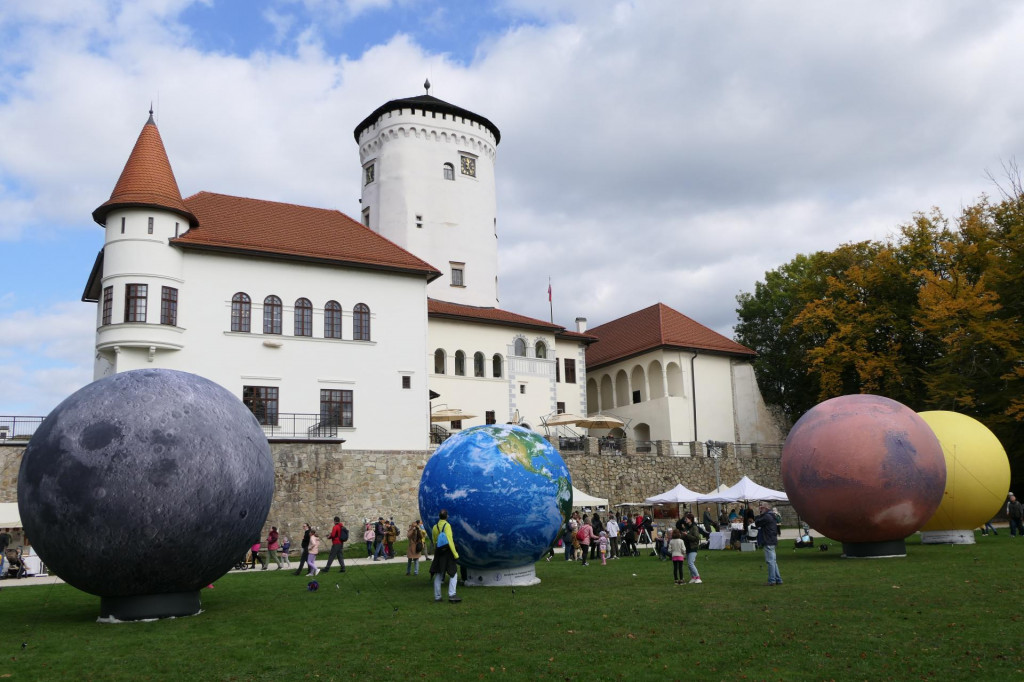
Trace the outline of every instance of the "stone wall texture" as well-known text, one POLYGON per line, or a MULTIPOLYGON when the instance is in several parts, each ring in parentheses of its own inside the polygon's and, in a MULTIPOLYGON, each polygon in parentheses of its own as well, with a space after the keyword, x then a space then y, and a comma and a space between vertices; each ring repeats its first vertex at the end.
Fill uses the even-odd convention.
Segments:
MULTIPOLYGON (((297 541, 304 521, 326 532, 336 514, 350 527, 353 543, 361 540, 362 520, 393 517, 404 533, 409 523, 418 517, 418 484, 431 451, 363 451, 343 450, 340 444, 271 442, 275 466, 275 494, 263 536, 272 524, 297 541)), ((619 451, 600 451, 594 438, 581 452, 562 452, 577 488, 599 497, 609 498, 610 503, 637 502, 681 483, 692 490, 707 491, 722 483, 733 484, 744 475, 769 488, 781 489, 781 446, 725 445, 720 457, 708 457, 701 443, 690 444, 687 455, 667 454, 680 451, 678 444, 657 443, 650 453, 637 453, 635 444, 626 440, 619 451)), ((0 446, 0 503, 17 501, 17 476, 25 445, 8 444, 0 446)))

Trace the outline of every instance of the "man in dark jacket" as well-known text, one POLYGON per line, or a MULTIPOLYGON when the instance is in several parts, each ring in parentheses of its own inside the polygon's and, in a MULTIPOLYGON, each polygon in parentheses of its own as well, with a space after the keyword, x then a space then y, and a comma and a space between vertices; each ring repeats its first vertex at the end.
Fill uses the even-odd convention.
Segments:
POLYGON ((306 564, 308 559, 308 551, 310 540, 310 534, 311 528, 309 524, 305 523, 302 526, 304 533, 301 543, 301 553, 297 569, 294 574, 296 575, 300 575, 304 564, 306 564))
POLYGON ((1007 515, 1009 519, 1009 525, 1011 538, 1019 535, 1024 536, 1024 505, 1017 499, 1013 493, 1009 493, 1009 498, 1006 509, 1007 515))
POLYGON ((759 507, 759 515, 755 517, 755 524, 759 530, 759 541, 763 548, 766 562, 768 566, 768 580, 766 584, 770 586, 783 584, 778 568, 776 554, 778 539, 778 516, 763 502, 759 507))

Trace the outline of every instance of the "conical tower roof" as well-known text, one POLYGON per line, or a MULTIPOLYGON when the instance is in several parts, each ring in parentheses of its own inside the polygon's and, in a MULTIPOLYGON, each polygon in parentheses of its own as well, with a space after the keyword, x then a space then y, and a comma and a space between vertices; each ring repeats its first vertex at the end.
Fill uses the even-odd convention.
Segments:
POLYGON ((149 118, 142 130, 109 200, 93 211, 93 219, 103 226, 109 212, 114 209, 130 207, 155 208, 176 212, 187 219, 192 227, 198 224, 196 217, 187 209, 179 190, 159 132, 155 123, 151 109, 149 118))

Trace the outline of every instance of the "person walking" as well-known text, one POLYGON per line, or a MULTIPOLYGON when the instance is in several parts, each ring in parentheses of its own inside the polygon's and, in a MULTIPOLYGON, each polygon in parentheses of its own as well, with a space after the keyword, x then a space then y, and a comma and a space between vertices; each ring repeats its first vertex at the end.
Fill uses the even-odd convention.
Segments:
POLYGON ((682 536, 685 545, 686 561, 690 576, 689 584, 701 584, 702 581, 695 564, 698 549, 700 542, 700 536, 699 529, 694 516, 691 512, 687 512, 684 517, 684 532, 682 536))
POLYGON ((605 530, 607 534, 609 542, 609 558, 613 559, 617 559, 619 555, 619 542, 618 538, 620 529, 615 517, 611 516, 605 526, 605 530))
POLYGON ((598 548, 601 561, 601 565, 607 565, 607 561, 609 542, 607 535, 607 531, 602 530, 599 535, 595 543, 598 548))
POLYGON ((766 585, 771 586, 784 584, 777 566, 778 518, 768 505, 761 503, 759 507, 759 515, 755 517, 755 524, 759 532, 760 542, 763 548, 766 563, 768 567, 768 579, 766 585))
POLYGON ((1006 507, 1006 511, 1009 521, 1010 536, 1015 538, 1018 534, 1024 537, 1024 506, 1011 491, 1006 507))
POLYGON ((595 540, 591 544, 590 560, 598 559, 599 545, 598 539, 605 527, 596 511, 592 516, 591 520, 592 536, 595 540))
POLYGON ((334 520, 334 525, 329 535, 332 544, 324 572, 329 572, 331 566, 334 560, 338 559, 341 573, 346 571, 343 553, 344 549, 344 544, 348 539, 348 530, 344 526, 339 517, 335 515, 334 520))
POLYGON ((374 536, 375 550, 373 556, 373 561, 378 561, 379 557, 387 558, 385 552, 386 525, 382 517, 378 517, 378 519, 374 526, 374 536))
POLYGON ((684 584, 684 577, 683 566, 686 558, 685 544, 679 529, 673 529, 669 543, 668 548, 671 555, 671 561, 673 568, 673 577, 675 586, 684 584))
POLYGON ((279 534, 276 526, 272 526, 267 539, 268 563, 273 561, 277 566, 277 570, 281 569, 283 565, 282 559, 280 558, 279 551, 280 547, 279 540, 279 534))
POLYGON ((375 534, 372 525, 367 517, 364 521, 364 530, 363 539, 366 544, 367 558, 373 557, 374 547, 374 542, 375 534))
POLYGON ((308 549, 307 563, 309 570, 306 575, 309 577, 314 577, 320 572, 316 565, 316 558, 320 548, 320 539, 314 528, 310 532, 310 539, 308 549))
POLYGON ((250 548, 250 568, 254 570, 257 562, 258 562, 262 565, 262 570, 267 570, 267 564, 265 558, 260 554, 261 544, 261 539, 257 536, 250 548))
POLYGON ((441 585, 442 577, 446 574, 450 576, 448 587, 448 603, 457 603, 462 601, 456 594, 458 571, 458 554, 455 544, 451 525, 448 521, 448 510, 442 509, 439 514, 439 519, 432 529, 431 534, 435 548, 435 554, 430 569, 430 573, 433 577, 434 591, 434 602, 441 602, 441 585))
POLYGON ((593 530, 586 516, 584 516, 582 524, 577 532, 577 539, 579 542, 581 550, 581 566, 589 566, 588 558, 591 546, 591 540, 593 537, 593 530))
POLYGON ((420 522, 417 520, 411 524, 407 530, 408 547, 407 552, 407 564, 406 575, 409 576, 412 569, 414 575, 418 576, 419 560, 423 551, 423 535, 420 529, 420 522))
POLYGON ((307 523, 303 523, 302 526, 304 532, 300 547, 301 547, 301 552, 297 568, 293 575, 301 575, 302 568, 306 564, 308 557, 308 550, 310 542, 311 532, 311 526, 307 523))
POLYGON ((430 547, 431 541, 430 537, 421 519, 418 522, 418 527, 421 533, 421 537, 424 545, 423 555, 426 560, 431 560, 430 552, 432 547, 430 547))

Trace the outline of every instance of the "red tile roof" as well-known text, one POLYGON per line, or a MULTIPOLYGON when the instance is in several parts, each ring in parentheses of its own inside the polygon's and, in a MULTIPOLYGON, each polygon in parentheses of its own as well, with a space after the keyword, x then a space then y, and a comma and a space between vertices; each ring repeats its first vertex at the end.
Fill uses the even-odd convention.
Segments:
POLYGON ((184 204, 159 132, 150 111, 149 119, 143 128, 117 182, 109 200, 93 211, 93 219, 103 226, 109 212, 115 208, 134 207, 152 207, 175 211, 190 221, 190 225, 196 225, 196 219, 184 204))
POLYGON ((185 205, 198 217, 199 225, 170 242, 181 247, 210 249, 233 252, 399 271, 426 275, 429 282, 442 274, 429 264, 339 211, 204 192, 185 198, 185 205))
POLYGON ((481 307, 465 305, 428 298, 428 317, 443 318, 476 322, 484 324, 494 324, 543 330, 553 332, 559 337, 588 342, 597 340, 589 335, 566 331, 564 327, 550 322, 528 317, 493 307, 481 307))
POLYGON ((704 351, 747 357, 757 356, 754 351, 720 334, 659 302, 649 307, 588 330, 600 340, 588 347, 586 356, 587 368, 591 369, 659 348, 673 348, 704 351))

